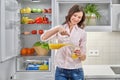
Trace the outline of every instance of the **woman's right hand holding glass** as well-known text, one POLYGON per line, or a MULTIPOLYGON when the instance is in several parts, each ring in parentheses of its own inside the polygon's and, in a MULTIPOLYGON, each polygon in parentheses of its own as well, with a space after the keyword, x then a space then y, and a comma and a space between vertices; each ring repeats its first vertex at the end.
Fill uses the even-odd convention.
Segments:
POLYGON ((79 47, 74 46, 74 47, 73 51, 71 55, 72 59, 76 59, 80 56, 81 52, 79 47))

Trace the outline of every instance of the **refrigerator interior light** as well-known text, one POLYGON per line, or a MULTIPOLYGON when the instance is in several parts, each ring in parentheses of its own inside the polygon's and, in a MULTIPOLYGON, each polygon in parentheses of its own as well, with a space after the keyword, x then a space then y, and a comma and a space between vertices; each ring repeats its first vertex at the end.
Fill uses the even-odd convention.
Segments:
POLYGON ((32 2, 40 2, 40 0, 32 0, 32 2))

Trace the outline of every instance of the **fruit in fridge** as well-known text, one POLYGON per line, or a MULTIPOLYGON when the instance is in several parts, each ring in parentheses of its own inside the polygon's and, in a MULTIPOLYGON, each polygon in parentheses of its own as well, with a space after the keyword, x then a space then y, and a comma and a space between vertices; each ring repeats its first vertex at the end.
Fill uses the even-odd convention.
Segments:
POLYGON ((42 13, 42 9, 37 9, 38 14, 39 13, 42 13))
POLYGON ((25 7, 26 13, 31 13, 31 8, 30 7, 26 7, 26 9, 25 7))
POLYGON ((22 48, 20 53, 22 57, 23 56, 33 56, 35 52, 33 49, 34 48, 22 48))
POLYGON ((21 9, 20 12, 21 13, 25 13, 27 11, 25 9, 21 9))
POLYGON ((34 7, 31 11, 32 13, 36 13, 37 11, 36 7, 35 9, 34 7))
POLYGON ((31 13, 31 8, 29 7, 25 7, 27 8, 22 8, 20 11, 20 13, 31 13))
POLYGON ((44 33, 44 31, 43 30, 39 30, 39 33, 40 35, 44 33))
POLYGON ((31 48, 31 52, 34 53, 35 53, 35 52, 34 48, 31 48))
POLYGON ((52 9, 50 7, 48 10, 48 13, 51 13, 52 11, 52 9))
POLYGON ((35 21, 37 24, 41 24, 43 22, 43 18, 39 16, 40 17, 36 17, 35 20, 35 21))
POLYGON ((32 30, 31 33, 33 34, 37 34, 37 30, 32 30))
POLYGON ((27 48, 22 48, 20 53, 21 53, 22 56, 26 56, 27 54, 27 48))

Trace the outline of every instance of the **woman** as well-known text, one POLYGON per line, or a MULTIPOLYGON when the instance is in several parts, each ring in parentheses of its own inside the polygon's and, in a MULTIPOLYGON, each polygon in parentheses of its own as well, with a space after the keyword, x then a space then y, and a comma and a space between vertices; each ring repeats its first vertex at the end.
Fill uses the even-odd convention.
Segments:
POLYGON ((58 41, 58 42, 62 42, 65 39, 63 39, 64 37, 62 36, 69 36, 70 40, 70 42, 76 46, 79 46, 79 50, 73 52, 79 57, 77 59, 73 59, 71 56, 72 51, 71 50, 69 46, 66 46, 59 49, 58 50, 55 56, 55 63, 56 67, 55 80, 84 80, 84 75, 81 62, 82 60, 83 62, 86 58, 86 32, 82 29, 84 28, 84 24, 83 24, 85 20, 85 14, 83 10, 83 8, 78 5, 73 5, 70 9, 67 16, 66 15, 66 20, 63 25, 59 25, 55 27, 54 28, 49 30, 42 35, 41 38, 43 40, 49 40, 50 38, 57 37, 58 41))

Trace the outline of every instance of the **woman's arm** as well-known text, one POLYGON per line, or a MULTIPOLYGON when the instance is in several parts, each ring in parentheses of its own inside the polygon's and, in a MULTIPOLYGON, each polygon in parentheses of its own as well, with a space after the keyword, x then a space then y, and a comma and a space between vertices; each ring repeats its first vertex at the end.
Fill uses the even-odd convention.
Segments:
POLYGON ((59 27, 54 27, 56 28, 51 29, 44 33, 41 37, 42 40, 46 40, 55 34, 59 31, 59 27))
POLYGON ((69 35, 65 29, 66 28, 60 27, 62 26, 58 26, 56 27, 51 29, 44 33, 41 37, 42 40, 46 40, 52 36, 59 32, 61 35, 68 35, 69 37, 69 35))

